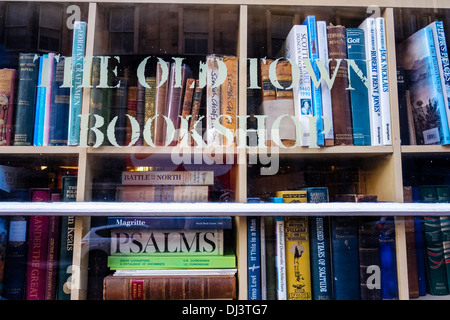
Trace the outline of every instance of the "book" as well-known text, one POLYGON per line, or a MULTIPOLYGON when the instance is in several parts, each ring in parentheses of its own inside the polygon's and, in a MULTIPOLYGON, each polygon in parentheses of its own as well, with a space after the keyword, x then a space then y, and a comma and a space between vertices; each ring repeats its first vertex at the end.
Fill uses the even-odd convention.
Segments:
POLYGON ((287 296, 287 300, 312 300, 310 252, 310 245, 308 221, 308 217, 290 216, 284 216, 285 240, 286 274, 287 296))
MULTIPOLYGON (((270 65, 275 61, 272 59, 266 59, 264 58, 259 60, 260 65, 259 70, 260 68, 261 87, 262 97, 262 101, 275 100, 276 98, 276 90, 269 76, 269 71, 270 65)), ((286 53, 286 57, 289 58, 287 55, 286 53)))
POLYGON ((0 146, 8 146, 12 145, 14 117, 15 107, 15 85, 17 74, 17 70, 13 69, 0 69, 0 106, 1 104, 0 113, 0 146))
POLYGON ((444 260, 447 276, 447 283, 449 289, 450 287, 450 220, 449 218, 445 216, 441 216, 440 218, 440 222, 443 241, 444 256, 444 260))
MULTIPOLYGON (((59 259, 58 280, 57 282, 58 286, 56 292, 56 300, 70 300, 71 290, 72 260, 73 261, 74 238, 75 228, 75 216, 63 216, 59 219, 61 219, 60 246, 59 259)), ((73 201, 68 199, 66 200, 63 195, 63 201, 73 201)))
POLYGON ((44 118, 45 106, 45 95, 46 87, 42 81, 42 73, 45 69, 43 65, 46 60, 48 64, 48 55, 45 59, 45 54, 39 57, 38 84, 36 98, 36 108, 34 122, 33 145, 36 146, 42 146, 42 134, 44 118))
POLYGON ((379 217, 358 217, 358 246, 359 266, 360 288, 360 296, 361 300, 382 300, 381 290, 380 245, 378 225, 379 217))
POLYGON ((275 257, 276 279, 276 296, 277 300, 287 300, 287 292, 286 257, 285 234, 284 217, 280 216, 275 216, 275 257))
POLYGON ((413 216, 405 216, 405 230, 406 248, 408 271, 408 282, 409 298, 411 299, 420 297, 418 270, 416 241, 415 232, 416 234, 414 218, 413 216))
POLYGON ((169 72, 170 62, 158 61, 156 71, 156 83, 155 110, 154 133, 154 144, 157 146, 164 146, 166 143, 166 121, 164 120, 164 116, 167 116, 166 108, 166 104, 168 100, 168 87, 169 79, 163 82, 163 74, 167 74, 167 78, 170 76, 169 72))
POLYGON ((235 275, 190 275, 189 270, 183 275, 175 275, 167 276, 163 275, 145 276, 123 276, 109 275, 104 279, 103 300, 172 300, 217 299, 236 299, 236 294, 237 290, 236 279, 235 275))
POLYGON ((282 198, 284 203, 285 202, 307 202, 307 191, 305 190, 288 190, 284 191, 277 191, 276 193, 276 197, 282 198))
MULTIPOLYGON (((127 109, 126 114, 136 119, 137 113, 137 101, 138 87, 129 85, 128 89, 127 102, 127 109)), ((135 145, 140 138, 141 134, 140 135, 141 130, 137 133, 133 131, 133 127, 132 126, 131 121, 127 121, 126 126, 126 132, 125 145, 128 146, 135 145)), ((138 129, 141 129, 140 124, 138 129)))
MULTIPOLYGON (((144 104, 143 108, 144 116, 144 124, 148 123, 149 119, 151 119, 155 116, 156 112, 156 77, 152 76, 150 77, 146 77, 145 81, 148 86, 143 89, 144 104)), ((150 129, 150 135, 153 142, 155 138, 155 131, 150 129)))
POLYGON ((214 185, 214 171, 122 171, 122 184, 125 185, 214 185))
MULTIPOLYGON (((309 56, 312 67, 314 73, 315 79, 320 79, 320 73, 316 61, 319 57, 317 39, 317 31, 316 20, 315 16, 311 15, 304 20, 303 25, 307 25, 308 36, 309 46, 309 56)), ((313 115, 316 117, 317 143, 318 146, 324 146, 323 122, 322 117, 323 114, 322 97, 320 85, 315 83, 313 80, 311 84, 312 93, 312 97, 313 115)), ((336 132, 333 124, 334 131, 336 137, 336 132)))
MULTIPOLYGON (((138 80, 137 91, 136 112, 136 120, 139 124, 140 128, 140 132, 144 132, 145 122, 145 88, 138 80)), ((139 137, 138 142, 137 140, 136 145, 140 146, 144 145, 143 133, 139 137)), ((154 132, 156 131, 152 130, 150 132, 150 136, 152 137, 153 141, 155 141, 154 132)), ((156 91, 155 93, 155 104, 156 102, 156 91)), ((155 118, 155 122, 156 124, 156 120, 155 118)), ((155 108, 156 110, 156 105, 155 108)))
POLYGON ((60 233, 60 216, 49 216, 48 233, 48 238, 46 239, 48 248, 46 258, 45 288, 44 299, 47 300, 56 300, 57 284, 59 263, 60 233))
POLYGON ((108 136, 108 140, 115 146, 124 146, 126 137, 126 116, 128 96, 128 79, 124 77, 119 77, 117 87, 113 90, 110 108, 110 115, 111 121, 110 125, 114 124, 113 128, 113 134, 108 136))
POLYGON ((238 101, 238 58, 234 56, 224 56, 223 61, 227 69, 227 73, 225 82, 221 86, 221 105, 222 125, 227 129, 231 131, 232 135, 223 137, 223 145, 229 145, 235 142, 234 137, 236 135, 237 123, 238 101))
POLYGON ((265 283, 265 287, 262 285, 262 299, 271 300, 276 300, 277 296, 277 284, 275 256, 276 248, 275 222, 275 218, 271 216, 266 216, 261 218, 264 220, 263 226, 264 228, 264 237, 260 240, 264 241, 264 251, 261 251, 261 255, 265 256, 263 260, 265 264, 265 280, 263 277, 261 282, 265 283))
POLYGON ((345 27, 338 25, 340 26, 328 26, 327 29, 329 54, 330 60, 330 71, 333 75, 336 71, 336 77, 331 90, 331 94, 333 113, 333 125, 335 145, 353 145, 352 114, 350 96, 350 90, 346 90, 349 86, 349 76, 347 60, 347 52, 346 31, 345 27))
POLYGON ((409 95, 407 96, 407 79, 405 71, 403 67, 397 66, 397 78, 398 98, 398 102, 400 129, 400 139, 401 145, 411 145, 410 136, 410 132, 409 128, 414 119, 410 118, 408 103, 409 95))
POLYGON ((261 272, 261 236, 260 221, 261 217, 247 217, 247 286, 247 296, 248 300, 261 300, 262 296, 261 291, 262 291, 261 280, 262 277, 261 272))
POLYGON ((52 82, 51 99, 51 104, 49 124, 49 140, 48 144, 52 146, 60 146, 67 145, 68 125, 68 121, 70 97, 70 88, 62 87, 64 79, 64 75, 65 57, 60 56, 54 63, 54 69, 52 82))
POLYGON ((160 216, 153 216, 147 217, 108 217, 107 222, 108 226, 114 226, 124 228, 137 228, 160 229, 232 229, 232 221, 231 217, 211 217, 203 216, 199 217, 183 216, 174 217, 160 216))
MULTIPOLYGON (((332 300, 331 254, 329 230, 329 217, 321 216, 309 217, 310 249, 311 265, 312 300, 332 300)), ((321 203, 329 201, 328 188, 324 187, 310 187, 305 189, 307 192, 307 202, 312 203, 321 203)))
POLYGON ((350 91, 351 111, 353 142, 354 145, 371 145, 370 121, 369 108, 369 102, 368 89, 366 85, 368 85, 365 46, 364 33, 362 29, 356 28, 347 28, 346 30, 348 59, 353 60, 353 62, 359 70, 360 74, 351 66, 349 70, 349 83, 352 89, 350 91))
POLYGON ((224 239, 223 229, 179 229, 119 228, 114 228, 111 232, 111 255, 206 255, 223 255, 224 239))
POLYGON ((435 21, 428 25, 433 31, 433 37, 436 49, 436 55, 438 63, 438 67, 441 79, 441 83, 443 87, 442 90, 446 107, 447 121, 450 124, 450 65, 447 46, 445 33, 444 29, 444 25, 442 21, 435 21))
POLYGON ((49 145, 50 124, 51 110, 51 103, 53 84, 53 76, 55 72, 55 53, 47 53, 44 57, 42 72, 42 80, 41 85, 45 87, 45 94, 41 98, 41 118, 43 121, 41 124, 42 128, 39 128, 39 139, 40 145, 47 146, 49 145))
POLYGON ((358 246, 358 233, 357 218, 350 216, 334 216, 330 218, 331 241, 332 263, 333 285, 333 296, 334 300, 360 300, 360 292, 359 288, 360 284, 359 273, 358 246))
POLYGON ((207 69, 206 82, 207 80, 206 89, 206 128, 207 146, 214 146, 221 145, 220 137, 214 123, 218 120, 221 112, 221 104, 222 98, 221 94, 220 83, 218 83, 219 76, 219 67, 218 65, 219 61, 223 63, 223 58, 219 56, 215 55, 208 55, 206 58, 207 69))
POLYGON ((75 21, 73 29, 72 55, 71 72, 71 78, 70 103, 68 129, 68 145, 79 145, 80 127, 80 122, 79 115, 81 114, 82 92, 82 85, 86 35, 86 22, 82 21, 75 21))
MULTIPOLYGON (((324 134, 325 146, 334 146, 334 140, 333 117, 332 107, 331 90, 323 80, 320 85, 322 98, 322 109, 324 125, 324 131, 327 127, 326 122, 329 122, 329 129, 324 134)), ((328 60, 329 59, 328 44, 327 26, 325 21, 317 21, 317 40, 319 59, 323 64, 324 62, 325 70, 329 73, 330 72, 328 60)))
POLYGON ((187 78, 186 81, 185 89, 181 111, 181 117, 180 128, 179 132, 178 143, 184 145, 190 145, 189 140, 190 135, 189 134, 189 123, 191 116, 192 105, 193 103, 193 98, 195 90, 195 84, 196 80, 193 78, 187 78))
MULTIPOLYGON (((189 135, 193 135, 193 130, 197 130, 196 125, 199 119, 200 115, 200 110, 203 92, 203 88, 199 86, 199 82, 197 79, 195 82, 195 90, 193 96, 192 107, 191 116, 189 124, 189 135)), ((191 139, 191 145, 193 145, 194 141, 195 140, 191 139)))
POLYGON ((398 287, 397 270, 396 255, 395 230, 394 217, 381 217, 378 228, 379 228, 379 237, 381 280, 381 296, 383 300, 398 300, 398 287))
POLYGON ((386 35, 385 24, 385 17, 375 17, 375 25, 377 45, 377 53, 378 75, 379 83, 380 105, 382 128, 382 137, 383 145, 392 145, 392 133, 391 118, 390 101, 389 78, 387 55, 386 35))
POLYGON ((373 17, 368 17, 360 24, 358 28, 362 29, 364 32, 366 59, 369 64, 367 68, 367 75, 369 82, 369 100, 371 139, 371 145, 375 146, 383 144, 382 126, 380 99, 380 93, 378 72, 379 68, 377 58, 377 44, 375 20, 373 17))
POLYGON ((426 275, 426 268, 425 263, 426 259, 425 254, 425 238, 423 222, 423 217, 414 217, 414 225, 416 246, 417 266, 417 273, 419 289, 419 296, 425 296, 427 291, 426 286, 427 286, 426 275))
POLYGON ((438 66, 436 47, 434 42, 432 29, 428 27, 421 29, 399 44, 397 48, 397 58, 398 64, 404 68, 408 75, 408 86, 414 122, 416 144, 420 145, 437 144, 446 144, 450 143, 450 136, 441 79, 438 66))
POLYGON ((9 221, 9 219, 5 217, 0 217, 0 236, 1 234, 0 241, 0 299, 3 295, 4 283, 4 275, 6 259, 7 242, 9 229, 8 225, 9 221))
POLYGON ((3 288, 1 296, 8 300, 20 300, 24 299, 25 285, 27 262, 27 228, 29 221, 29 217, 23 216, 12 216, 9 220, 8 240, 6 250, 6 254, 4 274, 3 288))
MULTIPOLYGON (((302 146, 310 146, 310 119, 313 115, 312 103, 312 82, 310 74, 307 71, 304 59, 309 59, 309 50, 308 31, 306 25, 294 25, 289 32, 283 47, 285 57, 294 61, 300 70, 300 77, 298 85, 293 88, 294 108, 294 115, 299 119, 302 130, 302 135, 300 139, 302 146)), ((263 74, 263 65, 261 65, 261 74, 263 74)), ((267 80, 268 78, 268 69, 267 71, 267 80)), ((264 90, 263 92, 263 101, 264 99, 264 90)), ((264 85, 264 81, 262 81, 262 85, 264 85)))
POLYGON ((447 275, 444 257, 443 238, 441 228, 440 218, 438 217, 427 216, 423 218, 424 224, 426 255, 426 270, 429 293, 433 295, 445 295, 449 293, 447 275))
POLYGON ((112 270, 131 269, 135 270, 158 269, 164 269, 181 268, 185 269, 220 268, 236 268, 236 257, 234 252, 228 252, 225 248, 225 253, 222 255, 146 255, 112 255, 108 256, 108 267, 112 270))
POLYGON ((148 202, 208 202, 208 186, 193 186, 187 185, 183 186, 165 185, 154 186, 136 185, 121 185, 116 188, 116 201, 148 202))
POLYGON ((36 108, 36 100, 38 80, 39 70, 39 56, 32 53, 19 53, 19 61, 17 89, 17 99, 15 120, 13 145, 18 146, 29 146, 33 145, 34 120, 36 108))

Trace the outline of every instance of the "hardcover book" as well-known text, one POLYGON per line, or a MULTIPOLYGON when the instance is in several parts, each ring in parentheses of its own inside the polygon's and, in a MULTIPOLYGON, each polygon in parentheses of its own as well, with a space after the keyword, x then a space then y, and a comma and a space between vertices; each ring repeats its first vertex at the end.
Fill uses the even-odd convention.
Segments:
MULTIPOLYGON (((189 134, 192 134, 192 130, 197 130, 196 125, 200 115, 200 110, 203 92, 203 87, 202 89, 199 85, 199 81, 197 79, 195 82, 195 90, 193 96, 192 107, 191 116, 189 124, 189 134)), ((191 144, 192 146, 194 142, 191 138, 191 144)))
MULTIPOLYGON (((71 290, 71 282, 73 255, 74 244, 75 222, 75 216, 61 216, 61 224, 59 256, 58 275, 56 295, 56 300, 70 300, 71 290)), ((63 195, 63 201, 74 201, 72 200, 65 200, 65 197, 63 195)))
POLYGON ((432 29, 428 27, 421 29, 405 40, 397 46, 397 58, 398 64, 404 68, 408 75, 409 81, 408 87, 410 95, 410 102, 412 107, 416 137, 416 142, 418 145, 431 144, 450 144, 450 135, 446 111, 441 79, 438 66, 436 46, 434 42, 432 29))
POLYGON ((46 87, 42 80, 42 72, 46 70, 48 61, 48 56, 44 55, 40 56, 39 59, 38 84, 36 98, 36 107, 34 121, 33 146, 42 146, 42 138, 43 134, 42 133, 44 121, 45 103, 45 97, 46 87), (47 64, 44 68, 44 61, 47 64))
POLYGON ((35 118, 37 89, 39 72, 39 56, 32 53, 21 53, 19 56, 18 83, 17 94, 17 100, 15 121, 14 140, 13 144, 16 146, 29 146, 33 145, 34 119, 35 118))
POLYGON ((285 232, 284 217, 280 216, 275 216, 275 255, 276 277, 276 282, 277 286, 276 288, 277 296, 276 294, 277 300, 287 300, 287 289, 286 260, 285 232))
POLYGON ((282 198, 284 203, 285 202, 307 202, 307 191, 305 190, 288 190, 284 191, 277 191, 276 193, 276 197, 282 198))
POLYGON ((187 216, 169 217, 165 216, 152 216, 148 217, 108 217, 107 222, 109 226, 115 226, 123 228, 137 228, 160 229, 231 229, 232 225, 232 221, 231 217, 213 217, 201 216, 202 217, 187 216))
POLYGON ((208 186, 199 186, 183 185, 179 186, 175 185, 157 185, 153 186, 143 185, 121 185, 116 188, 116 201, 137 202, 207 202, 208 200, 209 191, 208 186))
POLYGON ((158 61, 157 65, 156 76, 156 80, 157 88, 156 86, 155 108, 155 115, 156 117, 154 123, 154 142, 156 146, 164 146, 166 142, 166 123, 163 117, 167 115, 166 105, 168 100, 168 87, 169 79, 163 82, 162 76, 165 71, 169 73, 170 66, 170 62, 162 62, 158 61))
MULTIPOLYGON (((145 81, 148 86, 143 89, 144 103, 143 109, 144 115, 144 125, 142 128, 148 123, 149 119, 151 119, 155 116, 156 112, 156 94, 157 90, 156 77, 146 77, 145 81)), ((152 141, 155 141, 155 131, 151 129, 150 134, 152 141)))
POLYGON ((8 234, 9 227, 8 226, 9 219, 5 217, 0 217, 0 236, 1 234, 0 243, 0 299, 3 295, 4 281, 4 274, 6 259, 7 242, 8 234))
POLYGON ((207 74, 206 79, 207 83, 206 92, 206 127, 207 145, 212 146, 221 145, 220 137, 217 130, 214 125, 214 121, 220 116, 221 112, 221 102, 222 100, 220 86, 217 82, 220 76, 219 73, 218 61, 223 62, 223 58, 216 55, 208 55, 206 59, 207 59, 207 74))
POLYGON ((381 292, 383 300, 398 300, 398 285, 397 272, 396 253, 394 217, 381 217, 379 227, 380 257, 381 279, 381 292))
POLYGON ((214 171, 124 171, 122 174, 122 184, 125 185, 214 185, 214 171))
POLYGON ((45 300, 56 300, 57 284, 58 275, 59 259, 60 237, 60 216, 49 216, 48 232, 47 245, 48 248, 46 258, 46 268, 45 283, 46 283, 44 296, 45 300))
POLYGON ((261 283, 261 238, 260 221, 261 217, 247 217, 247 277, 248 285, 247 283, 248 300, 261 300, 262 298, 261 292, 262 288, 261 283))
MULTIPOLYGON (((127 109, 126 114, 136 119, 137 115, 137 101, 138 87, 136 86, 131 86, 131 84, 128 88, 127 103, 127 109)), ((139 139, 141 135, 141 133, 140 135, 141 130, 139 130, 139 135, 136 140, 132 140, 132 137, 133 139, 135 134, 136 133, 132 132, 131 122, 127 120, 126 127, 126 132, 125 145, 132 145, 136 144, 139 139)))
POLYGON ((13 130, 15 106, 15 85, 17 73, 17 70, 13 69, 0 69, 0 106, 1 104, 0 113, 0 146, 7 146, 12 145, 13 130))
POLYGON ((222 125, 233 133, 233 137, 223 137, 223 145, 229 145, 235 142, 234 140, 234 136, 236 133, 237 123, 237 119, 236 117, 238 109, 238 58, 234 56, 224 56, 223 61, 227 69, 227 76, 225 82, 221 86, 221 115, 225 115, 222 118, 222 125))
POLYGON ((156 229, 114 228, 111 232, 111 254, 114 255, 205 255, 223 255, 224 251, 224 234, 223 229, 156 229))
POLYGON ((124 77, 119 77, 117 87, 113 89, 111 102, 110 109, 110 119, 106 119, 107 121, 111 120, 111 123, 114 123, 114 134, 115 144, 108 136, 108 139, 113 145, 124 146, 126 137, 126 124, 127 120, 126 116, 128 96, 128 79, 124 77))
POLYGON ((358 75, 355 69, 351 67, 349 71, 350 73, 349 78, 352 89, 350 90, 351 110, 353 141, 353 145, 371 145, 370 121, 369 108, 368 84, 365 47, 364 33, 362 29, 356 28, 346 28, 348 59, 353 60, 354 64, 358 67, 361 74, 358 75))
POLYGON ((235 275, 191 275, 187 271, 185 275, 173 275, 167 276, 163 275, 147 276, 123 276, 109 275, 104 279, 103 300, 169 300, 222 299, 236 299, 236 294, 237 290, 236 279, 235 275))
POLYGON ((347 48, 345 27, 341 26, 327 26, 328 36, 328 42, 330 62, 330 71, 333 75, 336 71, 336 77, 331 91, 333 114, 333 126, 335 138, 335 145, 353 145, 352 122, 352 118, 350 96, 350 92, 346 89, 349 87, 348 68, 347 61, 345 60, 347 57, 347 48), (336 67, 339 70, 335 71, 336 67))
POLYGON ((405 225, 406 251, 407 256, 408 272, 408 279, 409 299, 416 298, 420 297, 419 286, 418 268, 417 259, 417 253, 415 233, 416 233, 414 220, 414 216, 406 216, 405 219, 405 225))

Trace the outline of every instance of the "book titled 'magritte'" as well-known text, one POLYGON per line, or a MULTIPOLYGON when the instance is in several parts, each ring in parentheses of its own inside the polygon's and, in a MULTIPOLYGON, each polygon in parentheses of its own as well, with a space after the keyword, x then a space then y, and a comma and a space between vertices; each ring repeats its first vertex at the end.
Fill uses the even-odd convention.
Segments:
POLYGON ((123 228, 141 228, 164 229, 231 229, 232 225, 232 217, 215 217, 193 216, 186 217, 182 216, 176 217, 172 217, 164 216, 160 217, 156 216, 152 216, 148 217, 108 217, 108 226, 115 226, 123 228))
POLYGON ((127 185, 212 185, 214 182, 214 171, 141 171, 124 171, 122 174, 122 184, 127 185))

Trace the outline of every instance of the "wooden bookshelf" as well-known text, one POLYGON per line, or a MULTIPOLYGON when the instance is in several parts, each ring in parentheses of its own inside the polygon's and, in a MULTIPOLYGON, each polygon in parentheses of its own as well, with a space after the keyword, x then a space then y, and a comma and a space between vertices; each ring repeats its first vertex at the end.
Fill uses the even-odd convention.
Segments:
MULTIPOLYGON (((25 157, 38 158, 54 158, 63 162, 67 159, 78 167, 78 190, 76 203, 5 203, 0 206, 0 215, 32 215, 37 213, 47 215, 76 215, 76 242, 73 265, 80 266, 80 272, 73 276, 72 300, 86 299, 87 259, 81 256, 81 241, 90 228, 90 216, 111 216, 125 213, 130 216, 159 215, 177 216, 196 215, 219 215, 233 216, 236 228, 234 232, 238 265, 239 299, 247 299, 247 235, 246 216, 303 215, 309 216, 320 215, 387 215, 396 217, 397 264, 400 300, 408 300, 408 287, 405 230, 404 216, 450 215, 450 206, 446 204, 417 204, 403 203, 404 158, 436 157, 440 158, 450 156, 450 146, 401 146, 397 91, 396 74, 395 33, 394 8, 429 8, 450 9, 450 2, 446 0, 434 0, 432 4, 425 0, 399 0, 394 2, 386 0, 343 0, 337 1, 325 0, 299 1, 287 0, 235 0, 225 1, 195 0, 181 1, 159 0, 136 0, 125 5, 171 5, 176 8, 203 7, 228 7, 239 13, 235 55, 242 61, 246 61, 251 50, 251 17, 254 9, 274 10, 278 12, 295 13, 303 17, 305 11, 312 12, 316 9, 332 16, 337 9, 349 9, 347 15, 362 22, 369 7, 378 6, 386 22, 390 98, 393 142, 392 146, 340 146, 321 148, 308 148, 304 147, 264 149, 254 147, 240 148, 235 145, 208 149, 192 148, 134 146, 117 148, 109 146, 94 147, 0 147, 0 159, 25 157), (103 161, 115 158, 122 159, 128 156, 166 155, 179 151, 194 154, 210 153, 233 156, 232 179, 236 203, 175 204, 169 203, 139 204, 91 202, 92 185, 98 169, 103 161), (266 152, 277 152, 281 158, 309 162, 323 161, 329 163, 340 161, 356 161, 367 170, 367 192, 377 194, 381 203, 371 204, 358 203, 306 204, 285 205, 271 204, 247 204, 248 185, 254 182, 248 175, 249 158, 266 152)), ((120 7, 126 3, 120 0, 99 0, 95 2, 80 0, 89 3, 86 55, 96 55, 107 54, 106 43, 106 23, 103 10, 111 5, 120 7)), ((244 117, 247 113, 247 66, 241 62, 239 67, 238 114, 244 117)), ((82 113, 89 113, 90 89, 84 89, 82 113)), ((161 10, 168 10, 167 6, 161 10)))

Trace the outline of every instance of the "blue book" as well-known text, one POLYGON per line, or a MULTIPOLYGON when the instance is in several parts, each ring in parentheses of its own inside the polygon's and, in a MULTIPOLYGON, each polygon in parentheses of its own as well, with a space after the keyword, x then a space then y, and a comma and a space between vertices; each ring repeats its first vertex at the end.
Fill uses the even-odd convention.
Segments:
POLYGON ((46 90, 45 86, 42 86, 42 73, 44 58, 44 56, 40 56, 39 61, 38 83, 36 99, 36 104, 35 121, 34 125, 33 144, 35 146, 43 146, 43 134, 42 136, 44 118, 45 106, 45 94, 46 90))
POLYGON ((349 81, 351 88, 350 92, 352 119, 353 133, 353 141, 354 145, 371 145, 370 123, 368 87, 366 86, 367 80, 367 73, 365 48, 364 31, 359 28, 346 28, 347 46, 347 53, 349 61, 349 81), (352 67, 353 62, 357 68, 352 67))
POLYGON ((261 264, 260 231, 260 217, 247 217, 247 262, 248 300, 261 300, 261 264))
POLYGON ((70 88, 61 87, 64 79, 64 73, 65 57, 59 57, 59 61, 54 60, 54 68, 55 70, 53 74, 52 85, 51 109, 50 116, 49 145, 53 146, 60 146, 67 145, 69 105, 70 95, 70 88))
POLYGON ((403 67, 409 76, 408 88, 410 93, 410 100, 414 122, 416 137, 416 144, 421 145, 440 144, 445 145, 450 144, 450 133, 449 129, 442 84, 437 56, 437 51, 433 36, 433 30, 429 27, 422 28, 397 46, 398 64, 403 67))
POLYGON ((7 236, 9 231, 8 224, 8 219, 5 217, 0 217, 0 298, 2 295, 4 282, 3 281, 4 277, 4 272, 6 256, 6 251, 8 240, 7 241, 7 236))
MULTIPOLYGON (((275 258, 277 286, 277 300, 287 300, 287 291, 286 268, 286 264, 285 241, 284 220, 284 216, 275 216, 275 258)), ((280 198, 274 198, 273 201, 277 202, 280 198)))
POLYGON ((381 296, 383 300, 398 300, 398 286, 397 273, 395 235, 395 226, 393 217, 383 217, 380 219, 379 236, 380 264, 381 276, 381 296))
POLYGON ((334 216, 330 218, 332 263, 333 281, 333 296, 334 300, 360 300, 360 295, 359 263, 358 254, 358 233, 357 218, 349 216, 334 216))
POLYGON ((322 106, 322 97, 320 84, 318 81, 320 78, 320 72, 315 60, 319 59, 318 43, 317 34, 317 28, 315 16, 307 16, 302 25, 307 25, 308 32, 309 48, 309 56, 314 73, 317 81, 317 85, 312 79, 311 82, 312 93, 313 107, 313 116, 317 116, 316 124, 317 136, 317 145, 322 146, 325 144, 323 131, 322 106))
POLYGON ((419 296, 426 296, 426 278, 425 255, 424 238, 423 221, 423 217, 414 217, 414 223, 415 237, 416 245, 417 267, 418 280, 419 290, 419 296))
POLYGON ((202 217, 204 216, 192 217, 187 216, 173 217, 164 216, 162 217, 152 216, 150 217, 108 217, 108 226, 112 227, 131 228, 142 228, 165 229, 231 229, 232 225, 232 217, 202 217))
POLYGON ((74 25, 73 34, 72 57, 72 86, 70 89, 70 109, 69 114, 68 137, 68 145, 79 145, 80 129, 80 120, 79 115, 81 114, 82 94, 82 87, 83 71, 86 36, 86 22, 80 21, 75 21, 74 25))

